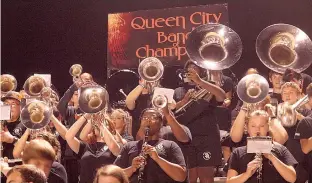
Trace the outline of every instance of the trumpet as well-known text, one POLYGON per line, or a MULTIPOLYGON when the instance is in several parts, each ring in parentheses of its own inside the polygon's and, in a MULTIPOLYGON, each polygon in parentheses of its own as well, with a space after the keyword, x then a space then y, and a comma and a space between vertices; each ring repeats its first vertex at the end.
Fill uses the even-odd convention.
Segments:
POLYGON ((0 79, 1 85, 1 95, 4 95, 10 91, 14 91, 15 90, 17 86, 17 82, 16 78, 12 75, 7 74, 3 74, 2 76, 1 74, 1 81, 0 79))
POLYGON ((82 72, 82 66, 79 64, 75 64, 71 66, 69 72, 72 77, 73 75, 73 80, 74 82, 78 79, 82 72))
POLYGON ((297 121, 296 109, 297 109, 305 104, 309 101, 308 96, 309 95, 305 95, 304 97, 298 100, 295 104, 291 105, 290 105, 286 102, 282 103, 278 105, 278 110, 277 117, 281 122, 282 125, 286 127, 291 127, 295 125, 296 125, 297 121))
POLYGON ((158 95, 154 97, 152 101, 152 105, 156 108, 161 109, 165 107, 166 107, 167 103, 168 103, 167 98, 163 95, 158 95))
POLYGON ((204 96, 207 101, 210 101, 213 96, 210 92, 205 89, 202 88, 198 90, 189 101, 182 106, 178 109, 175 111, 175 115, 176 114, 182 111, 186 111, 186 110, 190 105, 199 100, 204 98, 204 96))

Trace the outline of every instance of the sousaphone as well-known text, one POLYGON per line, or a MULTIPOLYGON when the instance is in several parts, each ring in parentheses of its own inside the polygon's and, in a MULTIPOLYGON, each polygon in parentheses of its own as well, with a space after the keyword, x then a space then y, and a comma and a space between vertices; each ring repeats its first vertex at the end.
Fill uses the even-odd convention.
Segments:
POLYGON ((300 29, 292 25, 279 23, 281 24, 277 24, 271 25, 262 30, 258 36, 256 42, 256 51, 258 56, 263 64, 267 67, 276 72, 280 73, 284 73, 287 68, 294 70, 299 73, 305 70, 311 65, 312 61, 312 42, 308 35, 300 29))
POLYGON ((203 25, 199 26, 190 33, 186 42, 186 50, 189 57, 192 61, 200 67, 210 70, 222 70, 230 67, 236 63, 239 60, 242 53, 242 44, 241 40, 239 36, 235 31, 228 27, 224 25, 215 23, 210 23, 203 25))

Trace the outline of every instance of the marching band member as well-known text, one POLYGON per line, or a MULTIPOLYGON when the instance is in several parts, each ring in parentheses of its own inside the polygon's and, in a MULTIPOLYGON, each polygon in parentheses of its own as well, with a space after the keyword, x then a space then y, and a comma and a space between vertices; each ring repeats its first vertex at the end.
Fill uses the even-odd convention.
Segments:
POLYGON ((269 73, 269 81, 271 82, 273 89, 272 87, 272 92, 270 93, 270 97, 273 98, 274 98, 279 102, 277 103, 282 103, 281 93, 282 79, 283 75, 272 70, 270 70, 269 73))
MULTIPOLYGON (((273 148, 271 153, 267 154, 263 154, 264 158, 262 163, 259 159, 255 159, 255 154, 251 153, 247 153, 247 147, 245 146, 239 147, 234 150, 231 155, 229 162, 229 168, 227 176, 227 183, 241 183, 245 182, 250 183, 257 183, 257 177, 256 172, 259 166, 262 166, 261 170, 262 178, 263 182, 270 183, 295 182, 296 178, 296 173, 294 167, 297 163, 292 155, 286 147, 273 141, 273 148)), ((247 124, 247 130, 250 137, 261 136, 267 136, 269 132, 269 115, 265 111, 257 110, 251 114, 247 124)))
POLYGON ((189 171, 189 179, 191 183, 197 182, 197 178, 199 178, 201 182, 213 182, 214 172, 215 166, 221 165, 221 160, 222 152, 221 154, 220 135, 219 130, 214 112, 216 107, 220 103, 222 104, 225 98, 225 92, 218 86, 205 81, 201 79, 207 76, 206 70, 199 67, 191 61, 188 61, 185 65, 185 70, 187 70, 187 78, 191 80, 191 82, 184 86, 176 89, 174 97, 177 102, 176 109, 178 109, 184 105, 190 100, 195 87, 198 86, 212 94, 211 99, 209 102, 204 99, 197 100, 197 103, 192 104, 189 108, 185 109, 185 112, 177 118, 180 123, 188 127, 192 134, 192 143, 187 146, 187 164, 189 171))
POLYGON ((298 85, 301 90, 302 93, 305 94, 306 94, 306 89, 309 84, 312 83, 312 76, 309 75, 304 73, 298 73, 295 71, 291 69, 286 69, 285 73, 284 71, 283 79, 282 77, 283 82, 294 82, 298 85))
POLYGON ((19 165, 14 167, 8 172, 7 177, 7 183, 18 182, 23 182, 40 183, 46 183, 47 181, 47 179, 43 171, 39 169, 32 165, 19 165))
MULTIPOLYGON (((96 124, 95 121, 91 121, 91 114, 83 114, 74 124, 73 124, 66 134, 66 138, 67 142, 71 149, 75 152, 77 156, 80 160, 80 183, 86 183, 94 179, 94 170, 104 165, 113 163, 116 157, 120 151, 120 145, 118 144, 109 128, 104 125, 102 125, 103 121, 99 121, 96 124), (85 126, 85 127, 82 131, 82 133, 88 132, 89 133, 87 142, 78 140, 76 137, 76 135, 85 122, 89 122, 85 126)), ((98 114, 92 114, 93 115, 100 115, 98 114)), ((98 120, 104 120, 103 118, 98 120)), ((99 117, 95 116, 93 117, 99 117)))
POLYGON ((160 139, 159 136, 160 129, 162 126, 162 116, 160 112, 156 110, 151 108, 147 108, 142 112, 141 119, 141 126, 149 129, 145 135, 144 140, 129 142, 124 146, 120 154, 117 158, 114 164, 124 169, 124 170, 129 178, 131 183, 135 183, 138 182, 139 176, 144 180, 140 181, 143 183, 155 183, 164 182, 168 183, 179 182, 183 182, 186 178, 186 170, 184 158, 180 148, 175 142, 167 140, 160 139))
POLYGON ((129 183, 128 177, 127 176, 123 170, 119 167, 114 165, 107 165, 103 167, 102 167, 99 169, 98 169, 94 180, 93 183, 129 183))

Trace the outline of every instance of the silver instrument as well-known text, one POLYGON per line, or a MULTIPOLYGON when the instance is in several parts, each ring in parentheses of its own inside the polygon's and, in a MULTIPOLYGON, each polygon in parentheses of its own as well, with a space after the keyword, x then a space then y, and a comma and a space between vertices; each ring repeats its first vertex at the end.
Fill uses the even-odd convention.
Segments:
POLYGON ((161 109, 165 107, 166 107, 168 102, 166 97, 163 95, 158 95, 154 97, 152 101, 152 105, 156 108, 161 109))
POLYGON ((138 69, 138 72, 141 78, 146 81, 147 88, 151 94, 152 90, 153 92, 154 87, 158 85, 159 81, 163 75, 164 69, 164 67, 161 61, 158 59, 154 57, 148 57, 146 58, 140 62, 138 69))
POLYGON ((260 164, 257 170, 257 183, 262 183, 262 177, 263 179, 262 174, 262 166, 263 158, 261 153, 256 153, 255 158, 255 159, 259 159, 261 163, 260 164))
POLYGON ((9 91, 13 91, 15 90, 17 86, 17 82, 16 78, 12 75, 7 74, 3 74, 3 76, 2 74, 0 78, 1 88, 1 96, 5 96, 9 91))
POLYGON ((309 101, 308 96, 309 95, 305 95, 304 97, 298 100, 295 104, 291 105, 290 105, 286 102, 279 104, 278 107, 277 117, 281 122, 282 125, 286 127, 291 127, 296 125, 297 121, 297 117, 296 110, 305 104, 309 101))
POLYGON ((47 87, 47 84, 43 78, 39 76, 30 76, 25 82, 23 87, 25 92, 31 97, 39 97, 43 88, 47 87))
POLYGON ((106 89, 94 82, 86 82, 79 88, 78 93, 78 100, 79 106, 82 111, 86 113, 96 113, 104 109, 108 104, 107 105, 108 99, 108 94, 106 90, 106 89))
POLYGON ((53 112, 52 108, 45 102, 37 100, 33 100, 33 101, 27 104, 21 111, 20 117, 21 119, 21 123, 26 127, 30 129, 36 130, 44 127, 50 122, 50 117, 52 116, 53 112))
POLYGON ((252 104, 260 102, 265 99, 269 92, 269 85, 267 81, 263 76, 256 74, 249 74, 251 75, 247 75, 240 80, 237 86, 237 94, 239 98, 243 101, 247 103, 252 104))
POLYGON ((300 29, 292 25, 279 23, 281 24, 277 24, 271 25, 262 30, 258 36, 256 42, 256 51, 258 56, 263 64, 267 67, 276 72, 280 73, 284 73, 287 68, 294 70, 299 73, 305 70, 311 65, 312 61, 312 42, 308 35, 300 29))
POLYGON ((69 72, 71 75, 72 77, 73 75, 73 80, 74 82, 79 78, 82 73, 83 68, 82 67, 80 64, 75 64, 71 66, 69 72))
POLYGON ((230 28, 224 25, 215 23, 211 23, 199 26, 190 33, 186 42, 186 50, 189 57, 194 63, 200 67, 210 70, 222 70, 228 68, 232 66, 239 60, 242 53, 242 43, 240 38, 236 32, 230 28))

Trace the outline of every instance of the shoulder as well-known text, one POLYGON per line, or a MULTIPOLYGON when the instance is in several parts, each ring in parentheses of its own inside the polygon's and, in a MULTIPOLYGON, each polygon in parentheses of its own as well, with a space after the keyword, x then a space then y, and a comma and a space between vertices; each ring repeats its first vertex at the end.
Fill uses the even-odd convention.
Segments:
POLYGON ((242 147, 238 147, 233 150, 232 154, 235 155, 239 156, 239 157, 243 156, 247 154, 247 146, 240 146, 242 147))

